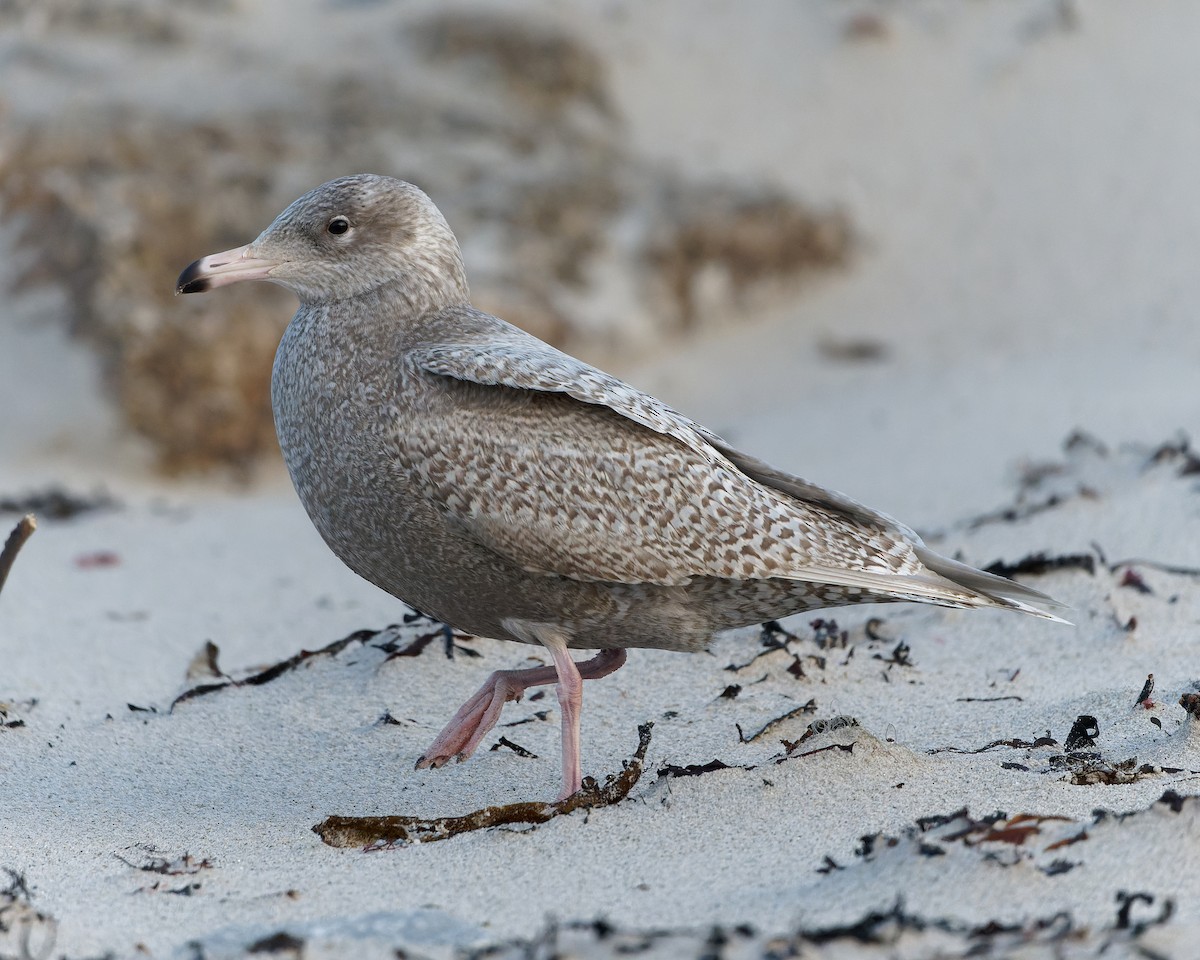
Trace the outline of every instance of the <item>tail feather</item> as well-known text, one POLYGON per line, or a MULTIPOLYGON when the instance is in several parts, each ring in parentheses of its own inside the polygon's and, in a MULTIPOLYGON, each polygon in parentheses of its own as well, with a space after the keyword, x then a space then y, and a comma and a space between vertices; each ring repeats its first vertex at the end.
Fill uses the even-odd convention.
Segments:
POLYGON ((1009 579, 985 572, 943 556, 922 545, 915 550, 919 560, 933 573, 957 586, 979 596, 984 602, 979 605, 1006 607, 1056 622, 1072 623, 1054 612, 1069 609, 1066 605, 1040 592, 1009 579))

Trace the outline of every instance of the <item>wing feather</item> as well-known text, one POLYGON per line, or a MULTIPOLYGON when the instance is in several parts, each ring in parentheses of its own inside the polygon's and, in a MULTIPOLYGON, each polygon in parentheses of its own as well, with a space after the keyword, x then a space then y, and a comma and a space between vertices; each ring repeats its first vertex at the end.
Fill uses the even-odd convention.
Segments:
POLYGON ((798 487, 760 482, 730 458, 730 453, 765 476, 768 466, 736 453, 717 437, 656 399, 533 338, 508 341, 491 338, 485 343, 427 345, 409 350, 409 359, 428 374, 497 389, 473 403, 463 393, 453 405, 452 424, 427 416, 410 430, 414 467, 473 536, 531 571, 588 580, 684 584, 697 577, 740 579, 785 578, 839 583, 846 570, 855 571, 853 586, 868 580, 878 588, 922 569, 906 536, 892 534, 883 518, 797 479, 798 487), (800 496, 811 489, 823 499, 800 496))

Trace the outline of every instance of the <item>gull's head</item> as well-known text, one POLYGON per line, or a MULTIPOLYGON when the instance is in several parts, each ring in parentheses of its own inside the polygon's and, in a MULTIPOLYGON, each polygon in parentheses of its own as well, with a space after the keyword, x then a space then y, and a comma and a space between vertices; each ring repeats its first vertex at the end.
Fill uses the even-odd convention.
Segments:
POLYGON ((176 293, 197 293, 243 280, 268 280, 293 290, 303 303, 320 303, 362 296, 387 285, 414 308, 431 309, 467 301, 468 295, 459 245, 440 211, 421 190, 409 183, 384 176, 362 174, 327 182, 290 204, 258 238, 247 245, 197 260, 184 269, 177 282, 176 293))

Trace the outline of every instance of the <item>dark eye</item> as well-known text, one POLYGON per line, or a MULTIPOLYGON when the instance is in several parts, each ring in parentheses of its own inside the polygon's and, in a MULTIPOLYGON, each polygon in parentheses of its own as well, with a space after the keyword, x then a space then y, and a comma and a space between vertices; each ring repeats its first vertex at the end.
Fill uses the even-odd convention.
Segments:
POLYGON ((327 229, 330 234, 337 235, 342 235, 348 232, 351 226, 349 220, 343 216, 335 216, 328 222, 327 229))

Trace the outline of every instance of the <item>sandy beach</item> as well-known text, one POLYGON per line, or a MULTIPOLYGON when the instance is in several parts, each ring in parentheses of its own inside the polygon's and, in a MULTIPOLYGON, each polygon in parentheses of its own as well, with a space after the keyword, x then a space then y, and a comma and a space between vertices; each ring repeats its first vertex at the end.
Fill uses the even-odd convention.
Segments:
POLYGON ((512 21, 551 53, 565 106, 476 44, 471 6, 448 28, 438 4, 307 2, 82 5, 0 4, 0 288, 0 535, 30 511, 39 519, 0 593, 0 957, 1023 957, 1192 957, 1200 933, 1200 455, 1187 444, 1200 422, 1200 235, 1198 9, 1179 1, 1138 9, 1111 2, 757 4, 504 2, 486 13, 512 21), (1072 627, 1009 614, 894 604, 842 608, 717 637, 707 655, 634 650, 624 670, 585 686, 583 772, 612 787, 608 805, 474 830, 439 820, 554 799, 558 778, 559 710, 553 692, 510 705, 475 757, 435 771, 412 768, 441 725, 491 671, 548 662, 536 648, 443 633, 343 567, 309 523, 260 425, 225 429, 197 466, 171 440, 256 396, 239 363, 263 365, 295 301, 170 298, 175 275, 190 259, 251 239, 283 201, 364 165, 426 185, 463 241, 473 290, 492 307, 657 396, 761 458, 903 519, 940 552, 1015 578, 1068 604, 1072 627), (825 259, 747 261, 746 243, 678 278, 657 228, 693 229, 767 202, 831 240, 825 259), (387 835, 335 846, 313 830, 330 816, 438 820, 418 843, 387 835), (586 198, 544 229, 528 191, 553 180, 586 198), (221 353, 226 323, 244 313, 254 331, 221 353), (84 285, 74 251, 105 268, 84 285), (732 206, 696 207, 718 183, 732 206), (101 144, 81 116, 126 138, 101 144), (32 262, 65 267, 30 282, 32 262), (110 158, 138 157, 135 175, 110 158))

